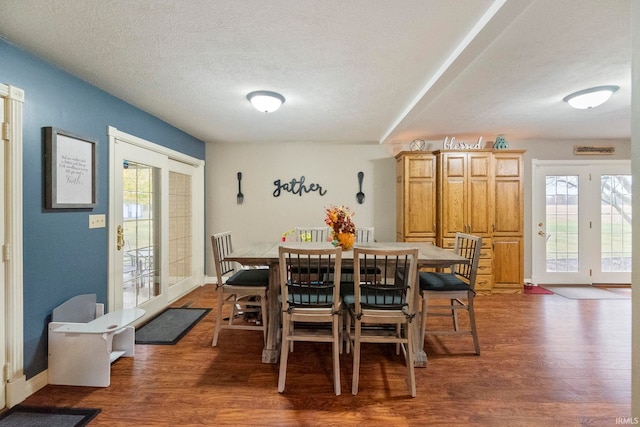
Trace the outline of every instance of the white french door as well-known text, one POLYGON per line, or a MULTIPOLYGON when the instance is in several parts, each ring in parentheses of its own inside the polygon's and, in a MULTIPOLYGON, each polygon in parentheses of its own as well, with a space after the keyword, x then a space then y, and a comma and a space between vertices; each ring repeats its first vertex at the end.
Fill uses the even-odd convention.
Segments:
POLYGON ((630 283, 632 243, 631 238, 631 182, 630 161, 605 161, 573 162, 533 161, 533 244, 532 281, 538 284, 630 283))
POLYGON ((110 195, 111 200, 110 233, 110 270, 109 309, 139 307, 146 310, 145 319, 161 311, 171 302, 203 282, 204 277, 203 222, 201 213, 203 204, 203 162, 175 152, 110 128, 112 189, 110 195))
POLYGON ((128 308, 139 307, 153 313, 157 312, 168 304, 168 293, 163 286, 162 274, 163 256, 162 232, 163 214, 166 210, 163 206, 162 189, 166 187, 166 179, 161 171, 167 160, 164 156, 124 142, 118 142, 115 147, 114 193, 116 208, 113 212, 116 238, 115 267, 117 280, 114 288, 113 299, 116 308, 128 308))

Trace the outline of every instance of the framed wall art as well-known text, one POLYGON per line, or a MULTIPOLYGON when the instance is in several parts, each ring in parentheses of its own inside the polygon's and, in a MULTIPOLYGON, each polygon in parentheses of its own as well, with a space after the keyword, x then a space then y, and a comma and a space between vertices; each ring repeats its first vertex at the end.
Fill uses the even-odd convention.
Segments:
POLYGON ((52 127, 44 127, 44 159, 45 181, 45 209, 92 209, 95 205, 96 172, 95 168, 96 162, 95 141, 52 127))

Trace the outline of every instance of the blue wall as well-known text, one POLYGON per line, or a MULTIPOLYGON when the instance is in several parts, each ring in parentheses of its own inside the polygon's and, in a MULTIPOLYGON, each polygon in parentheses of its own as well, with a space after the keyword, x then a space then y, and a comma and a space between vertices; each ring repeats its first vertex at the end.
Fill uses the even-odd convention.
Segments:
POLYGON ((51 65, 0 39, 0 83, 12 85, 26 91, 23 114, 24 196, 24 366, 27 379, 47 369, 47 326, 53 308, 75 295, 83 293, 97 293, 98 301, 106 303, 107 294, 108 242, 107 228, 88 229, 88 214, 108 213, 108 187, 109 183, 107 126, 113 126, 120 130, 200 159, 205 159, 205 146, 203 142, 51 65), (43 169, 42 128, 49 126, 59 128, 97 141, 97 203, 92 211, 45 212, 43 208, 43 169))

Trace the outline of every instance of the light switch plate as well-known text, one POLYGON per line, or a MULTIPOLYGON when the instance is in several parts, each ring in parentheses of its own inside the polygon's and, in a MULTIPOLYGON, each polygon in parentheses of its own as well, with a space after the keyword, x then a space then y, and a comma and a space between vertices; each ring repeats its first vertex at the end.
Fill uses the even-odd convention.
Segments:
POLYGON ((106 215, 104 214, 96 214, 94 215, 89 215, 89 227, 90 229, 97 228, 102 228, 106 227, 106 215))

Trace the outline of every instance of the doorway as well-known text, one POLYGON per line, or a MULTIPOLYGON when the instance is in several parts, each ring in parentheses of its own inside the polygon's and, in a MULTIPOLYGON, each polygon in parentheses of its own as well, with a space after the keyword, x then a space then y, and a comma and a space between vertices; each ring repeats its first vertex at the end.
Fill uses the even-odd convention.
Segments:
POLYGON ((631 228, 631 174, 629 161, 552 162, 533 161, 533 208, 532 281, 537 284, 629 284, 631 279, 631 255, 632 251, 631 228))
POLYGON ((145 309, 146 313, 143 322, 161 311, 173 301, 204 282, 204 238, 204 224, 202 212, 204 203, 203 182, 203 162, 124 133, 109 127, 111 168, 110 217, 110 252, 109 310, 138 307, 145 309))
MULTIPOLYGON (((0 241, 3 245, 6 241, 5 234, 5 193, 6 189, 5 160, 5 153, 3 148, 0 152, 0 241)), ((3 324, 7 324, 6 320, 5 299, 5 271, 4 262, 0 262, 0 319, 3 319, 3 324)), ((0 330, 0 366, 5 366, 6 344, 6 334, 3 326, 0 330)), ((6 379, 3 372, 2 377, 2 384, 0 387, 0 409, 4 408, 6 403, 6 392, 5 387, 6 379)), ((3 96, 0 100, 0 119, 5 123, 5 99, 3 96)))

